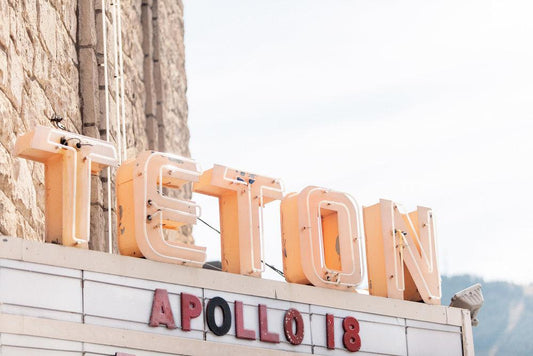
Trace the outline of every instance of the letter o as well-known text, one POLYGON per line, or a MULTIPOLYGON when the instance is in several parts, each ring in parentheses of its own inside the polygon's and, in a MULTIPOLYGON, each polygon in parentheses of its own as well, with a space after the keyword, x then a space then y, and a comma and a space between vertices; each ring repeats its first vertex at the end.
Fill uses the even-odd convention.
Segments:
POLYGON ((298 310, 291 308, 285 313, 284 320, 284 331, 286 339, 290 343, 294 345, 298 345, 302 343, 304 335, 304 326, 303 319, 300 312, 298 310), (296 333, 293 332, 292 323, 293 319, 296 324, 296 333))
POLYGON ((223 298, 219 297, 215 297, 209 301, 206 307, 206 318, 207 324, 209 328, 215 335, 220 336, 227 334, 231 327, 231 311, 229 306, 227 302, 223 298), (217 325, 215 319, 215 308, 221 307, 223 315, 223 319, 221 327, 217 325))

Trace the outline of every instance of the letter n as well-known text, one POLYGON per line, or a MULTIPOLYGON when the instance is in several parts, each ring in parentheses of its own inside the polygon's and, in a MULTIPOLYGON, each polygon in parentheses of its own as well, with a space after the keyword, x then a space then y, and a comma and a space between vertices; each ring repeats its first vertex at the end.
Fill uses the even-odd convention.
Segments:
POLYGON ((370 294, 392 298, 416 301, 423 301, 428 304, 440 304, 441 294, 440 277, 437 262, 436 240, 434 228, 433 214, 430 208, 418 207, 417 211, 406 213, 402 212, 400 205, 388 200, 380 200, 379 204, 364 208, 364 217, 369 285, 370 294))

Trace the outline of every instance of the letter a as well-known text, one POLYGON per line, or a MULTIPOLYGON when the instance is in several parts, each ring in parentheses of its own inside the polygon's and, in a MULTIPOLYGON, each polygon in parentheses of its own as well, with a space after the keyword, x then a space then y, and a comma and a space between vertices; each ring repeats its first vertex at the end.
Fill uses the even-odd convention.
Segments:
POLYGON ((155 327, 159 326, 160 324, 164 324, 169 329, 175 329, 176 327, 174 320, 173 315, 168 296, 167 290, 163 289, 155 289, 154 296, 151 314, 149 324, 150 326, 155 327))

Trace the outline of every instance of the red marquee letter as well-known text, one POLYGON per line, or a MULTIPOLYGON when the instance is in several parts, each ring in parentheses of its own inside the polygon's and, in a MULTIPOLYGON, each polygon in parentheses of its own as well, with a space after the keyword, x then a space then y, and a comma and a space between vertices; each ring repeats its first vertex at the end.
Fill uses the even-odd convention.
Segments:
POLYGON ((330 349, 335 349, 334 328, 334 315, 332 314, 326 314, 326 328, 327 344, 327 348, 330 349))
POLYGON ((168 296, 167 290, 163 289, 155 289, 154 296, 152 308, 149 325, 153 327, 157 327, 161 324, 165 325, 169 329, 175 329, 176 327, 174 320, 173 315, 168 296))
POLYGON ((287 341, 294 345, 299 345, 302 343, 304 335, 304 326, 303 319, 300 312, 298 310, 291 308, 285 313, 284 322, 284 331, 287 341), (293 333, 292 322, 294 319, 296 326, 296 334, 293 333))
POLYGON ((201 314, 202 308, 200 299, 196 296, 185 293, 181 293, 181 324, 182 330, 187 331, 191 331, 191 319, 198 317, 201 314))
POLYGON ((258 304, 259 316, 260 341, 275 343, 279 343, 279 334, 269 332, 268 329, 267 310, 267 306, 262 304, 258 304))
POLYGON ((243 315, 243 303, 240 301, 234 301, 235 321, 235 327, 236 337, 243 339, 256 340, 256 335, 254 330, 246 329, 244 328, 243 315))
POLYGON ((361 346, 361 340, 359 334, 359 323, 355 318, 351 317, 346 317, 343 321, 343 328, 345 332, 343 338, 343 343, 346 349, 351 352, 355 352, 360 350, 361 346))

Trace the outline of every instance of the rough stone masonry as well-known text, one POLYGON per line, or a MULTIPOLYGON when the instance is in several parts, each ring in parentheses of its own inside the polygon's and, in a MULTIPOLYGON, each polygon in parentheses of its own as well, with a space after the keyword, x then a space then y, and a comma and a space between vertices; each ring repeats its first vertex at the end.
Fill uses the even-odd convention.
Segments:
MULTIPOLYGON (((0 176, 0 234, 36 240, 44 240, 44 168, 42 164, 12 157, 16 137, 30 130, 35 125, 50 125, 49 118, 54 114, 61 116, 68 130, 93 137, 106 139, 106 103, 104 69, 106 64, 109 76, 108 112, 114 113, 116 92, 114 73, 115 68, 112 6, 118 6, 115 0, 0 0, 0 7, 0 176), (107 40, 107 64, 104 55, 104 35, 107 40)), ((153 149, 188 156, 189 133, 187 125, 186 79, 184 65, 183 3, 179 0, 121 0, 122 47, 124 75, 124 105, 126 121, 126 142, 128 159, 147 149, 153 149)), ((111 205, 107 200, 107 177, 105 173, 99 177, 93 177, 91 205, 91 249, 108 251, 107 232, 109 228, 107 220, 107 210, 112 209, 114 218, 114 182, 112 177, 112 193, 111 205)), ((190 226, 170 238, 192 243, 190 226)), ((117 142, 116 120, 111 119, 110 140, 117 142)), ((177 194, 188 198, 191 194, 190 187, 177 194)), ((117 252, 116 239, 114 235, 112 250, 117 252)), ((115 233, 114 220, 110 230, 115 233)))

